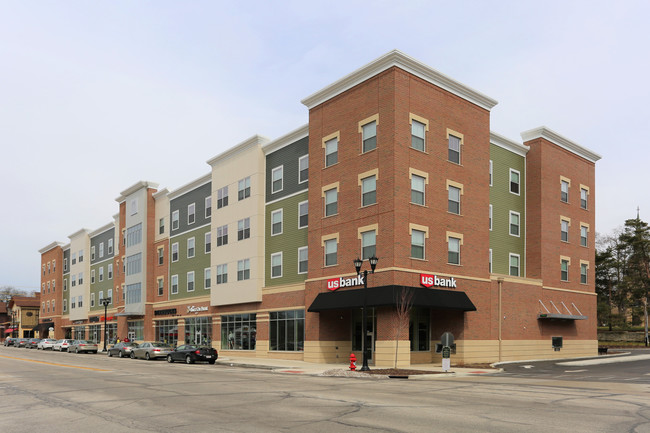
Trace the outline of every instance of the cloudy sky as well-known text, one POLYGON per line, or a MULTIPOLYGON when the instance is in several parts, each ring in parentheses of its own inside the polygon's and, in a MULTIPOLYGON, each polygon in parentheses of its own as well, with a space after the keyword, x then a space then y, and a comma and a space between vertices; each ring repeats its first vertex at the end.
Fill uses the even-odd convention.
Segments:
POLYGON ((138 180, 149 180, 173 190, 208 172, 207 160, 256 133, 274 139, 306 123, 308 112, 299 100, 395 48, 499 101, 491 114, 492 130, 520 142, 520 132, 544 125, 603 156, 597 165, 597 231, 606 235, 634 216, 639 205, 642 219, 650 220, 649 168, 650 158, 650 116, 647 100, 650 96, 650 33, 647 22, 650 1, 524 1, 277 1, 228 2, 203 0, 173 1, 0 1, 0 181, 5 195, 0 213, 0 285, 29 290, 39 287, 39 249, 54 241, 69 242, 68 236, 83 227, 93 230, 109 222, 118 209, 115 197, 138 180))

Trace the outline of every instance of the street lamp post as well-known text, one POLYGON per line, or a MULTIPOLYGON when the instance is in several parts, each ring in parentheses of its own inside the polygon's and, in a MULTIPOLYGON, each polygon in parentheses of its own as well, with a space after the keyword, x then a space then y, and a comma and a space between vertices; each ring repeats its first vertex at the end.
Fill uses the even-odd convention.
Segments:
POLYGON ((105 310, 104 321, 104 344, 103 351, 106 352, 107 350, 107 336, 108 334, 106 321, 107 323, 107 309, 108 305, 112 302, 110 297, 108 298, 104 298, 100 299, 100 303, 104 306, 105 310))
MULTIPOLYGON (((368 355, 367 353, 368 349, 366 341, 367 337, 367 288, 368 288, 367 284, 368 270, 364 270, 363 273, 364 288, 362 314, 362 351, 363 363, 360 371, 369 371, 368 362, 368 355)), ((369 258, 371 269, 370 273, 374 273, 378 261, 377 257, 374 255, 369 258)), ((362 259, 358 258, 354 260, 354 265, 359 276, 361 275, 361 268, 363 263, 362 259)))

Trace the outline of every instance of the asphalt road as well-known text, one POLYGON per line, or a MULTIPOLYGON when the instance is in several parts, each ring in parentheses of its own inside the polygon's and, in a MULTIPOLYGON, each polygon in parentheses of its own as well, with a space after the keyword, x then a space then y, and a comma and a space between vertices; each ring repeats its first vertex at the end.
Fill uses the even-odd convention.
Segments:
POLYGON ((0 432, 176 432, 501 432, 650 432, 650 387, 646 384, 593 381, 574 381, 535 377, 489 376, 419 380, 364 379, 300 375, 214 365, 169 364, 165 362, 109 358, 104 355, 82 355, 0 347, 0 398, 2 402, 0 432))

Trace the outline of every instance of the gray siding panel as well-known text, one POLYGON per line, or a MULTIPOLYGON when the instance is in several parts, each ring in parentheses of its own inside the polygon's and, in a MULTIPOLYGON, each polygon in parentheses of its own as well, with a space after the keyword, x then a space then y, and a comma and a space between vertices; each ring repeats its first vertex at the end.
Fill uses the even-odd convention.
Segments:
MULTIPOLYGON (((212 195, 211 186, 211 182, 209 182, 170 201, 170 212, 169 216, 170 232, 172 236, 185 232, 210 223, 211 217, 205 218, 205 199, 212 195), (188 207, 191 203, 195 203, 195 223, 188 225, 188 207), (179 212, 179 229, 173 230, 171 225, 172 215, 177 209, 179 212)), ((215 209, 216 203, 216 199, 213 198, 213 212, 215 209)))
POLYGON ((308 137, 305 137, 266 156, 266 201, 269 202, 290 195, 308 188, 308 181, 300 184, 298 183, 299 167, 299 159, 309 153, 308 144, 308 137), (283 188, 280 192, 272 193, 271 184, 273 169, 283 165, 283 188))

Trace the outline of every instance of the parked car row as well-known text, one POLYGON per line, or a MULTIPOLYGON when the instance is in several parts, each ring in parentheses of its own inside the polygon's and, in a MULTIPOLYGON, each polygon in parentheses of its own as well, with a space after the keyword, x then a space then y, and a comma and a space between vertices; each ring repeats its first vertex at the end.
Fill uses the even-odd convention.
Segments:
MULTIPOLYGON (((184 344, 174 348, 170 344, 159 342, 145 342, 141 343, 129 342, 119 342, 106 350, 109 357, 116 356, 122 358, 128 357, 132 359, 139 358, 149 360, 161 358, 166 359, 168 363, 183 362, 190 364, 197 362, 206 362, 214 365, 219 356, 217 350, 211 347, 192 344, 184 344)), ((9 337, 5 340, 4 345, 17 347, 34 348, 45 350, 74 352, 98 353, 99 348, 96 343, 86 340, 61 339, 57 340, 49 338, 42 339, 32 338, 13 338, 9 337)))

